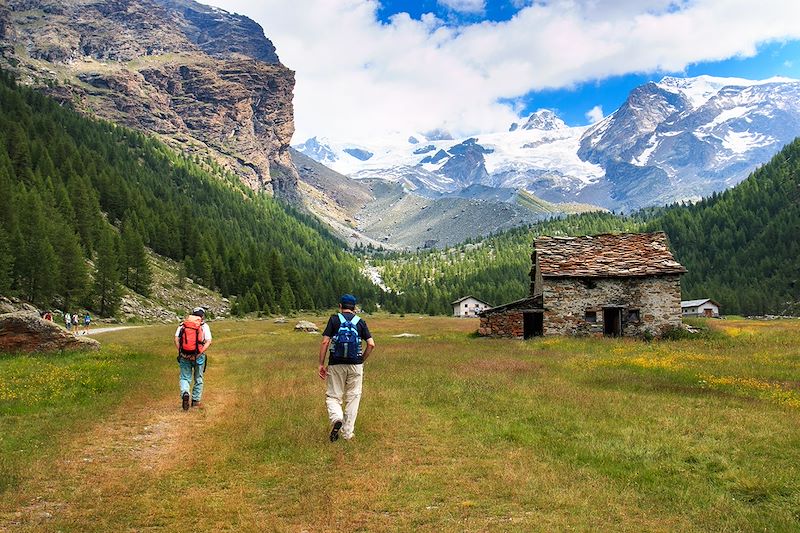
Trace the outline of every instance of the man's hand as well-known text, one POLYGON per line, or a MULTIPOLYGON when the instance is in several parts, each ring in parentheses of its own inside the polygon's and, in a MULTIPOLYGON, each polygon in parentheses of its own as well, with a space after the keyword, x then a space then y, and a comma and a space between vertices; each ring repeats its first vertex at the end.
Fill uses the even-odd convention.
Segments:
POLYGON ((328 372, 327 373, 327 368, 323 365, 319 365, 319 368, 318 373, 321 380, 326 380, 328 372))

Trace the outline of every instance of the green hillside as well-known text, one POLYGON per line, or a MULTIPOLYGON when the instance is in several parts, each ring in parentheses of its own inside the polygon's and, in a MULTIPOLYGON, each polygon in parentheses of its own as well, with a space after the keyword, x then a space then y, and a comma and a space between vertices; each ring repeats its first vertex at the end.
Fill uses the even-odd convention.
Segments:
POLYGON ((390 255, 372 262, 381 269, 385 283, 401 294, 387 297, 387 307, 396 311, 451 312, 449 301, 471 294, 496 306, 528 295, 531 245, 537 235, 576 235, 621 231, 667 231, 677 259, 690 271, 682 280, 684 299, 710 297, 720 302, 725 313, 764 314, 800 314, 800 170, 800 139, 787 146, 768 163, 734 188, 693 205, 677 205, 640 212, 631 217, 622 217, 606 213, 588 213, 545 222, 442 251, 390 255))
POLYGON ((35 91, 17 86, 7 74, 0 75, 0 294, 17 295, 42 306, 86 305, 101 314, 113 314, 119 297, 119 282, 146 295, 150 276, 144 246, 165 257, 181 261, 190 277, 226 296, 239 296, 234 309, 241 312, 260 310, 283 312, 300 308, 329 307, 343 291, 352 291, 374 301, 374 286, 359 273, 359 264, 315 219, 292 210, 264 195, 252 192, 212 162, 184 157, 146 135, 108 123, 92 120, 67 109, 35 91))
POLYGON ((710 297, 720 301, 726 313, 764 314, 800 314, 800 138, 788 145, 771 160, 735 187, 690 206, 670 206, 645 225, 646 230, 662 229, 668 234, 677 257, 690 271, 683 279, 684 296, 688 298, 710 297))

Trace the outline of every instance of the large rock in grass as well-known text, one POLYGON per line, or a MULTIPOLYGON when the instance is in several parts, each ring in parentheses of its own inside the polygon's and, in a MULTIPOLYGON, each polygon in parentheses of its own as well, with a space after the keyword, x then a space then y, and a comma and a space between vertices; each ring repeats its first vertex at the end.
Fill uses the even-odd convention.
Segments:
POLYGON ((305 321, 301 320, 296 324, 294 328, 296 331, 313 332, 317 332, 319 329, 317 325, 309 321, 305 321))
POLYGON ((100 343, 93 339, 75 336, 53 322, 42 319, 35 313, 21 311, 0 315, 0 352, 48 352, 64 350, 96 350, 100 349, 100 343))

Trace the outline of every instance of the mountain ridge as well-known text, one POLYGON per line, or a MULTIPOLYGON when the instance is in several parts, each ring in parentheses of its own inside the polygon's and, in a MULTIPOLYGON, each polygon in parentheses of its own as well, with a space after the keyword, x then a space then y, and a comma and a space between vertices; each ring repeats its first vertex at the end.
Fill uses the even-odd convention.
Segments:
MULTIPOLYGON (((621 107, 592 126, 567 127, 551 110, 540 110, 503 132, 490 132, 452 140, 433 139, 412 131, 413 143, 408 142, 408 132, 360 143, 313 137, 313 148, 326 164, 355 179, 366 177, 400 181, 413 174, 415 181, 424 183, 417 188, 450 192, 475 184, 522 189, 550 202, 581 202, 624 211, 679 201, 693 201, 736 184, 800 133, 800 81, 788 78, 753 80, 701 76, 693 78, 664 77, 660 82, 649 82, 633 89, 621 107), (480 150, 483 157, 475 157, 466 165, 454 165, 450 162, 461 156, 451 151, 466 142, 473 143, 473 154, 480 150), (364 150, 374 154, 367 160, 354 160, 345 150, 364 150)), ((303 142, 296 146, 301 152, 308 148, 303 142)))
POLYGON ((237 175, 252 190, 262 190, 295 205, 301 204, 297 189, 298 176, 288 151, 294 129, 292 99, 294 73, 280 63, 273 44, 265 37, 262 27, 250 19, 189 0, 13 0, 0 6, 0 36, 3 67, 15 73, 23 83, 34 86, 85 113, 154 134, 174 148, 204 158, 209 156, 237 175))

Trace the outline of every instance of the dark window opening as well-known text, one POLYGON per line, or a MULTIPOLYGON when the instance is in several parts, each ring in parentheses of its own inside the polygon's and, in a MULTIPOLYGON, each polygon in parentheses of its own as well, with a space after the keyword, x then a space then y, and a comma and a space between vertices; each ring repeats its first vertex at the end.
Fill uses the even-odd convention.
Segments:
POLYGON ((543 312, 525 312, 523 315, 523 335, 524 339, 529 339, 529 338, 543 335, 543 312))
POLYGON ((640 320, 640 310, 636 309, 630 309, 628 310, 627 321, 630 322, 639 322, 640 320))
POLYGON ((583 279, 582 282, 587 289, 592 289, 596 288, 596 283, 594 280, 588 279, 583 279))
POLYGON ((597 312, 595 311, 586 311, 585 314, 585 321, 593 323, 597 323, 597 312))

